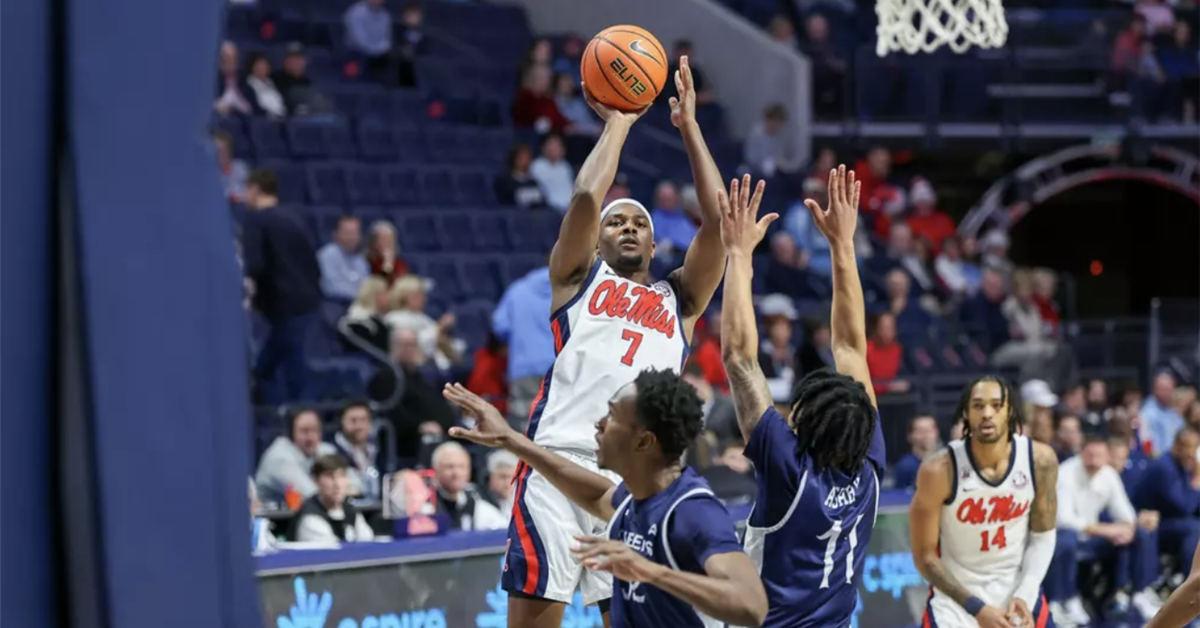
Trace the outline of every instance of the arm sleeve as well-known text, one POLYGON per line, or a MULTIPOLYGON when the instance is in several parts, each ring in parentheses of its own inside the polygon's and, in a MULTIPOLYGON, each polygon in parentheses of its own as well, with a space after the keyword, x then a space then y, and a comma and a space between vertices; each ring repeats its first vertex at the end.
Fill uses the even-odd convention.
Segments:
POLYGON ((724 506, 713 497, 696 497, 685 500, 677 505, 671 519, 668 540, 672 554, 678 564, 682 566, 693 563, 702 570, 705 563, 711 556, 734 552, 742 552, 743 548, 736 537, 735 524, 724 506))
POLYGON ((1055 548, 1057 533, 1055 529, 1042 532, 1030 532, 1028 537, 1016 588, 1013 597, 1024 601, 1028 609, 1034 609, 1039 598, 1041 586, 1053 556, 1055 548))

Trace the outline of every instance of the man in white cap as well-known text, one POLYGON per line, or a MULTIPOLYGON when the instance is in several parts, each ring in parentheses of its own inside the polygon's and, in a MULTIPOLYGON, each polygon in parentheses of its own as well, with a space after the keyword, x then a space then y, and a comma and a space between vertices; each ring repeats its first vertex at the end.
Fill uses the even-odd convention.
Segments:
MULTIPOLYGON (((683 266, 664 279, 652 282, 648 268, 655 253, 655 227, 649 211, 639 202, 624 197, 601 205, 616 175, 621 151, 632 125, 644 111, 622 112, 596 102, 583 87, 586 99, 606 125, 594 149, 580 169, 549 265, 552 298, 550 320, 556 356, 530 409, 527 436, 534 444, 560 455, 566 473, 573 469, 607 475, 596 463, 595 422, 606 415, 615 392, 647 368, 679 372, 687 355, 694 325, 705 310, 724 274, 725 250, 721 240, 718 192, 724 185, 695 120, 695 92, 686 56, 675 76, 679 97, 670 99, 672 123, 679 129, 692 164, 703 222, 687 248, 683 266)), ((588 571, 570 555, 576 537, 602 534, 607 524, 574 503, 526 463, 516 469, 514 504, 501 586, 509 593, 507 624, 524 628, 560 627, 565 609, 580 588, 585 605, 598 604, 604 614, 612 594, 612 578, 603 571, 588 571)), ((743 188, 748 197, 751 188, 748 177, 743 188)))

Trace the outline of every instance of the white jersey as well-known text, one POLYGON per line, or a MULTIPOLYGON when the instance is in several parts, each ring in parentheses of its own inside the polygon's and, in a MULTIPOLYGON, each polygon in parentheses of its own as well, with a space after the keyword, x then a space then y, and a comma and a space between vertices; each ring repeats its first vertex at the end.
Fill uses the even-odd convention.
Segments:
MULTIPOLYGON (((1030 512, 1035 496, 1032 441, 1024 436, 1014 436, 1007 475, 997 482, 992 482, 979 475, 966 440, 949 443, 949 451, 954 468, 955 478, 952 496, 942 510, 939 547, 941 561, 950 573, 969 591, 988 605, 1006 607, 1016 586, 1030 525, 1030 512)), ((953 601, 934 589, 929 605, 942 628, 977 625, 975 621, 953 601), (959 621, 942 621, 951 617, 959 621)))
POLYGON ((537 444, 544 447, 594 453, 597 446, 595 424, 607 414, 609 401, 619 388, 631 382, 639 372, 652 367, 680 372, 689 347, 683 331, 679 294, 669 281, 659 281, 647 286, 620 277, 603 261, 597 260, 577 295, 552 314, 551 321, 557 357, 546 377, 531 409, 528 435, 537 444))

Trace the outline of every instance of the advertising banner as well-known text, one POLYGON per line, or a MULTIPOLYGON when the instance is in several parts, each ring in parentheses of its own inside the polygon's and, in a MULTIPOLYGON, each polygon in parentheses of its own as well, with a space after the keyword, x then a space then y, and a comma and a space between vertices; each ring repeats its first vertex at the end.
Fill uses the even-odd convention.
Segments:
MULTIPOLYGON (((258 580, 266 628, 506 628, 507 594, 499 588, 503 547, 496 547, 496 552, 461 557, 357 568, 311 571, 300 568, 294 573, 265 576, 258 580)), ((907 513, 902 511, 881 512, 867 552, 860 588, 860 601, 850 628, 904 628, 919 625, 928 589, 914 567, 909 550, 907 513)), ((584 607, 579 594, 566 610, 562 628, 603 628, 597 607, 584 607)))

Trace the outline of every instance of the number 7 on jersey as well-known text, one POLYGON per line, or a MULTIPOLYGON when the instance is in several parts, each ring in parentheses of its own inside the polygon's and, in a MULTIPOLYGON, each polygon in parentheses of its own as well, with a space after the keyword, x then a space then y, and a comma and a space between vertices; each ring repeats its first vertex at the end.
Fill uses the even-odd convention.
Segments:
POLYGON ((621 336, 622 340, 630 343, 627 350, 621 359, 621 363, 627 366, 633 366, 634 362, 634 358, 643 340, 643 334, 629 329, 624 329, 621 336))

